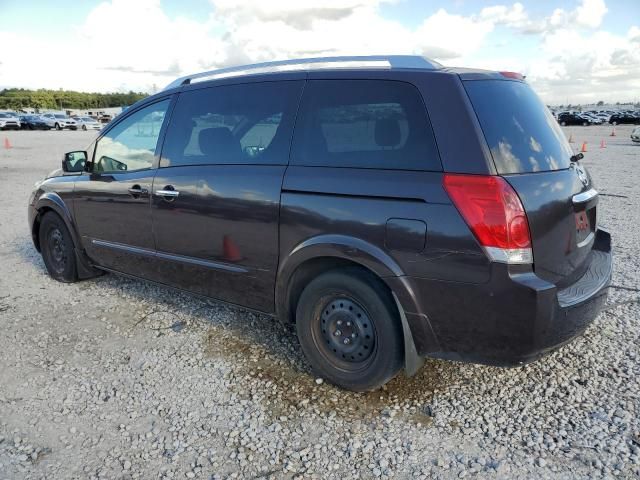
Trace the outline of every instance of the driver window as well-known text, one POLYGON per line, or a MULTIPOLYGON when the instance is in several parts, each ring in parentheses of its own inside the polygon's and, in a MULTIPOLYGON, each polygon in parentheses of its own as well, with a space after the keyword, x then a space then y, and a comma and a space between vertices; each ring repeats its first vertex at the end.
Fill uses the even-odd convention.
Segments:
POLYGON ((151 168, 153 162, 159 135, 170 101, 166 99, 144 108, 129 116, 120 122, 100 139, 96 146, 93 169, 94 172, 112 172, 121 173, 151 168))

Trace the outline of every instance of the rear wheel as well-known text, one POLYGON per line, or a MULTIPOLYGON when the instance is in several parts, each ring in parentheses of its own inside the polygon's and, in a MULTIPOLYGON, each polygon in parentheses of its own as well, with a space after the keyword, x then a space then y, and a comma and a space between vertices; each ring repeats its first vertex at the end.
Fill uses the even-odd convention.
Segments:
POLYGON ((566 121, 561 121, 561 126, 566 126, 566 124, 567 126, 566 121))
POLYGON ((75 282, 77 279, 77 272, 73 241, 69 232, 63 220, 55 212, 47 212, 42 219, 39 230, 39 238, 43 259, 47 270, 51 277, 62 282, 75 282))
POLYGON ((588 126, 589 124, 589 123, 585 121, 582 125, 584 126, 588 126))
POLYGON ((87 126, 86 125, 82 125, 82 130, 85 131, 87 130, 87 126))
POLYGON ((297 334, 303 351, 316 374, 330 382, 348 390, 359 391, 369 391, 379 388, 396 375, 402 366, 403 356, 403 340, 401 326, 396 308, 391 295, 384 285, 369 272, 355 268, 326 272, 309 283, 301 294, 296 311, 296 322, 297 334))

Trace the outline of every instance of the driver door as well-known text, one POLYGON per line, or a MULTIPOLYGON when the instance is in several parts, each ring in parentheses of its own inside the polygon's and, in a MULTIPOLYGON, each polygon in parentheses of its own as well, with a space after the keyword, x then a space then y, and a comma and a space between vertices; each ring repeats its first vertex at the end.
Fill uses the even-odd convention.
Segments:
POLYGON ((129 113, 110 128, 96 141, 92 162, 88 166, 89 171, 78 178, 75 188, 75 215, 83 245, 89 257, 99 266, 139 277, 148 277, 153 265, 153 256, 155 248, 152 230, 150 210, 150 194, 157 165, 159 145, 171 99, 168 97, 129 113))

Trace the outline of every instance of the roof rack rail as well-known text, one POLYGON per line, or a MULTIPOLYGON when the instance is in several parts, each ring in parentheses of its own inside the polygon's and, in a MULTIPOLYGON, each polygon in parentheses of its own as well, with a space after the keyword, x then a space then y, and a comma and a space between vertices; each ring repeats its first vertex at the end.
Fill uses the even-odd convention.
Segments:
POLYGON ((413 55, 389 55, 387 56, 350 56, 324 57, 268 62, 218 69, 180 77, 168 85, 165 90, 196 82, 229 77, 269 73, 299 71, 309 71, 327 69, 360 69, 364 68, 381 69, 421 69, 432 70, 442 68, 441 64, 421 56, 413 55))

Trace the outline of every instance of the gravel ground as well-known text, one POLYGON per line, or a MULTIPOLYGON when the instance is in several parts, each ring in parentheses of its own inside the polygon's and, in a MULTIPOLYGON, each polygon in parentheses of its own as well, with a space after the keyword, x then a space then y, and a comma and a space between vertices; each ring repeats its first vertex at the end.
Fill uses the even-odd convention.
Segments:
POLYGON ((589 150, 585 159, 601 192, 599 221, 612 232, 615 244, 615 272, 608 306, 584 336, 535 364, 511 370, 430 360, 414 378, 398 377, 380 391, 367 394, 346 393, 311 377, 294 335, 270 318, 221 306, 140 282, 109 275, 71 285, 52 282, 31 242, 26 222, 26 202, 33 183, 58 165, 62 152, 86 146, 94 134, 83 132, 0 132, 0 147, 7 136, 15 147, 0 151, 0 176, 4 191, 0 216, 0 479, 37 478, 489 478, 638 478, 640 474, 640 329, 638 236, 640 193, 640 147, 629 142, 631 127, 623 126, 610 138, 611 127, 569 127, 577 149, 585 139, 589 150), (603 138, 607 149, 597 148, 603 138))

